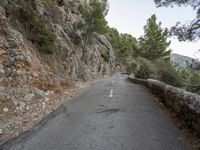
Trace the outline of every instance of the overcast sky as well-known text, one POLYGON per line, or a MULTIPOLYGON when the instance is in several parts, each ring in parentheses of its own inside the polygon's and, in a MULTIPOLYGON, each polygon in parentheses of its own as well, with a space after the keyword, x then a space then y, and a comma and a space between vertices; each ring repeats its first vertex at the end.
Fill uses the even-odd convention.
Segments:
MULTIPOLYGON (((114 27, 118 29, 119 32, 123 33, 127 33, 131 34, 135 37, 139 37, 144 34, 143 28, 146 23, 148 18, 153 14, 156 14, 158 21, 162 21, 162 27, 166 27, 170 28, 171 26, 175 25, 177 21, 185 22, 189 20, 194 19, 196 15, 196 13, 191 7, 187 7, 161 8, 156 8, 155 4, 153 0, 109 0, 110 9, 109 10, 108 16, 106 17, 110 27, 114 27)), ((196 42, 178 42, 175 38, 171 38, 172 42, 171 47, 172 48, 174 53, 176 53, 192 57, 194 57, 195 52, 200 49, 200 40, 196 42)))

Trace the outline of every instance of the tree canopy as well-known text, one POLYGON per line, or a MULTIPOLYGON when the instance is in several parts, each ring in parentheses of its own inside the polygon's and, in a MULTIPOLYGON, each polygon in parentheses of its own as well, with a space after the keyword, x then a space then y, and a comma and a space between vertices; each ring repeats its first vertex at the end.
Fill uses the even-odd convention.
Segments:
POLYGON ((106 31, 107 22, 105 18, 108 12, 108 5, 107 0, 101 0, 103 1, 95 0, 90 0, 88 5, 83 8, 82 8, 81 12, 83 16, 84 19, 83 28, 87 36, 88 36, 95 32, 101 34, 105 33, 106 31))
POLYGON ((171 52, 171 48, 170 50, 169 48, 171 41, 167 41, 168 36, 169 38, 169 33, 167 29, 166 28, 164 29, 161 28, 161 23, 156 24, 158 23, 156 21, 157 19, 155 15, 153 15, 148 19, 147 23, 148 24, 144 26, 144 34, 143 36, 139 38, 140 54, 143 57, 149 60, 153 60, 161 58, 168 59, 171 52))
POLYGON ((130 59, 135 56, 136 56, 138 49, 138 44, 137 39, 132 36, 133 35, 127 34, 121 34, 116 30, 118 29, 108 27, 107 30, 107 36, 112 45, 115 50, 116 58, 117 56, 118 61, 121 61, 125 63, 127 62, 130 57, 130 59))
POLYGON ((189 40, 189 41, 198 40, 200 39, 200 1, 198 0, 154 0, 155 4, 156 2, 157 7, 160 7, 165 6, 165 7, 177 5, 178 6, 191 6, 195 11, 196 9, 197 13, 196 18, 185 24, 181 24, 180 22, 176 22, 178 23, 173 27, 171 29, 172 36, 173 35, 177 36, 180 41, 184 41, 189 40))

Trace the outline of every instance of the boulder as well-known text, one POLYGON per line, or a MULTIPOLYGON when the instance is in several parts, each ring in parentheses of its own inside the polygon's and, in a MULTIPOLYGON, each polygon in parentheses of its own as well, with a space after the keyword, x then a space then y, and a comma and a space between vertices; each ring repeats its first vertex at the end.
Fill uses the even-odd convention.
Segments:
POLYGON ((12 69, 9 67, 5 67, 4 69, 5 75, 6 77, 10 77, 12 74, 12 69))
POLYGON ((44 91, 37 89, 34 91, 34 95, 38 98, 42 98, 45 97, 46 93, 44 91))

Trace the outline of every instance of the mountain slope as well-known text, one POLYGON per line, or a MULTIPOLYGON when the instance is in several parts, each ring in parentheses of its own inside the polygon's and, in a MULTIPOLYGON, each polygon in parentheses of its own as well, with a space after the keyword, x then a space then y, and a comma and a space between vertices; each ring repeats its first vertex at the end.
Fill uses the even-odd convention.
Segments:
POLYGON ((0 2, 0 90, 0 134, 3 138, 0 143, 11 137, 15 136, 19 133, 27 129, 31 124, 36 122, 50 112, 61 104, 58 98, 64 99, 69 91, 68 89, 74 86, 79 81, 85 81, 100 78, 107 75, 112 75, 115 71, 115 56, 111 45, 105 36, 96 34, 90 43, 84 44, 83 31, 77 28, 77 24, 83 19, 79 9, 82 4, 77 1, 59 0, 4 0, 0 2), (103 56, 105 53, 109 55, 109 59, 105 59, 103 56), (30 120, 31 116, 36 119, 31 122, 30 120), (49 107, 49 110, 44 110, 49 107), (24 128, 19 130, 20 127, 24 128))

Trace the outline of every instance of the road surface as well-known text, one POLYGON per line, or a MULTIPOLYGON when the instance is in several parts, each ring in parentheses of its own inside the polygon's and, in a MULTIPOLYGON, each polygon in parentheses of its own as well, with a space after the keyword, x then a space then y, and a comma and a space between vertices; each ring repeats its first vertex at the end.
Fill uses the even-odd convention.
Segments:
POLYGON ((89 87, 80 91, 73 101, 65 104, 63 111, 52 118, 42 127, 37 131, 32 133, 28 138, 22 139, 14 144, 9 150, 187 150, 190 148, 184 143, 179 131, 159 110, 153 101, 153 97, 142 87, 129 82, 126 75, 118 75, 112 78, 100 80, 96 82, 89 87))

